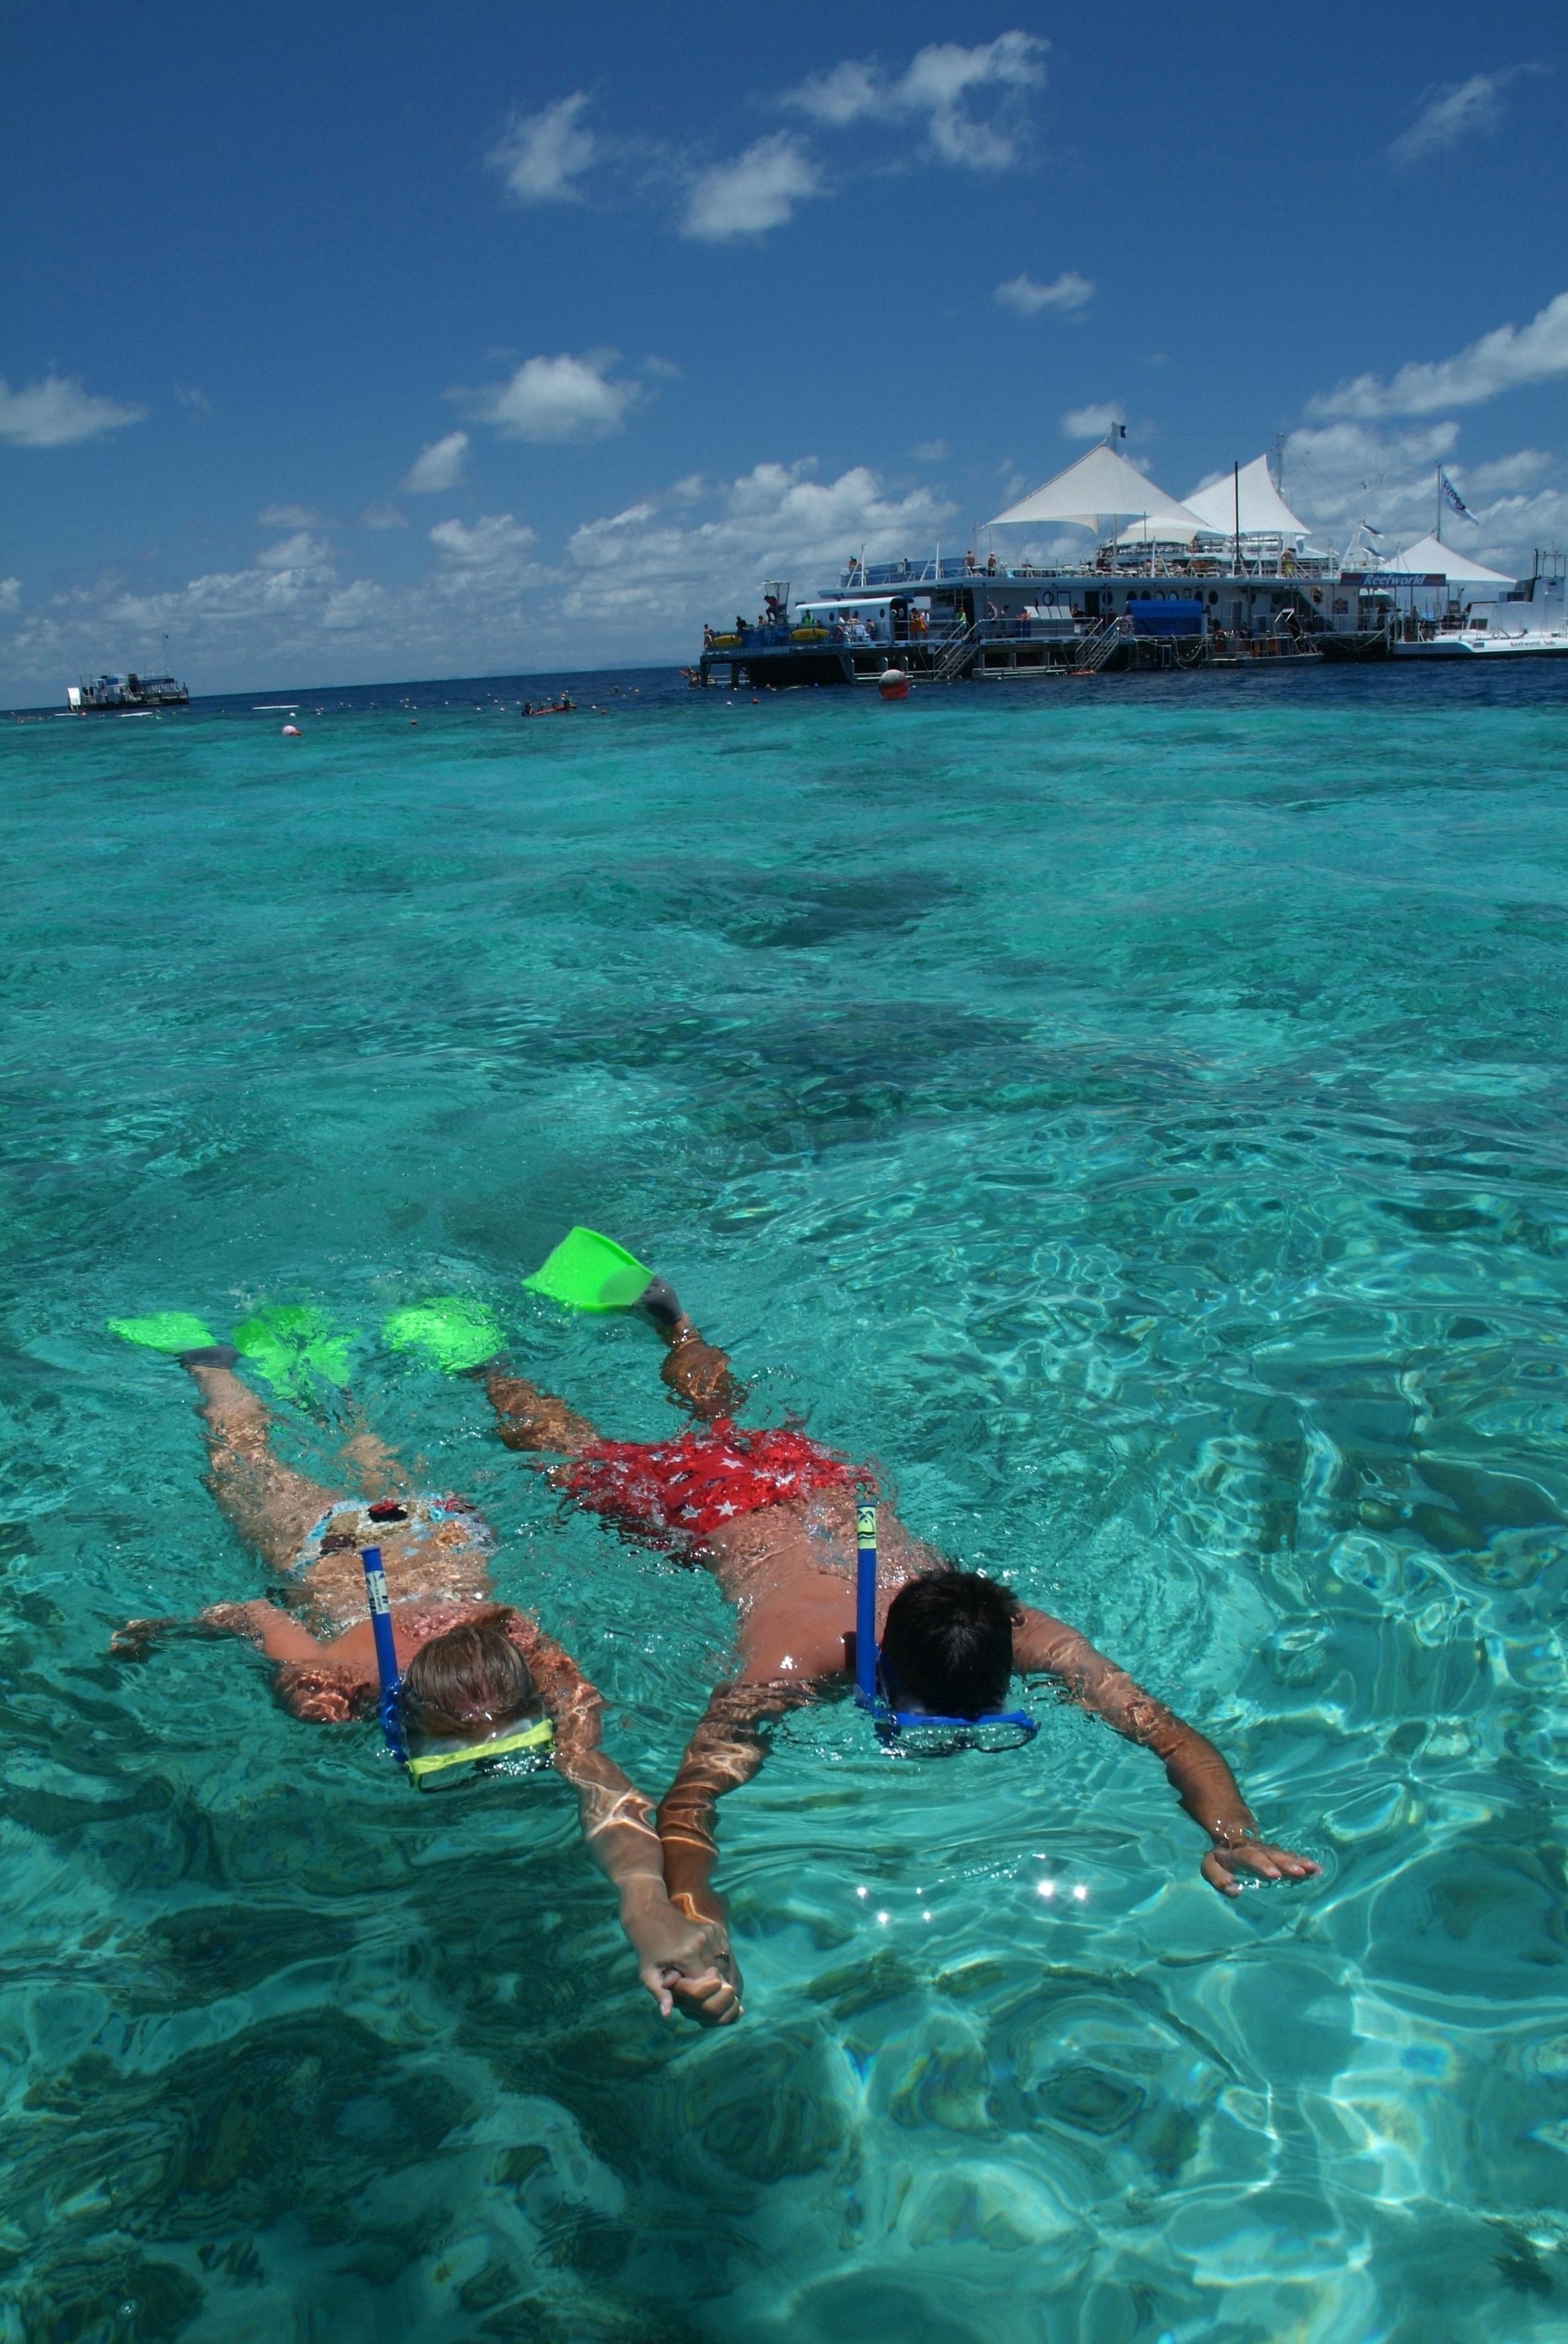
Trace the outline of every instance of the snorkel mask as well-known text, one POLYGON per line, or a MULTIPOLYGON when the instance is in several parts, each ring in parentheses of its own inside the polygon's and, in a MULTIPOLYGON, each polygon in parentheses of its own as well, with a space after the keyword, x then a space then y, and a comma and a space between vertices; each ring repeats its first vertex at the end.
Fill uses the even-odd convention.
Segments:
POLYGON ((380 1549, 372 1547, 361 1551, 378 1673, 377 1717, 387 1751, 401 1764, 413 1788, 424 1790, 443 1788, 473 1778, 461 1771, 471 1766, 488 1769, 504 1760, 507 1773, 540 1771, 550 1765, 554 1728, 548 1718, 498 1733, 484 1740, 455 1746, 440 1743, 411 1753, 406 1730, 402 1678, 397 1666, 380 1549))
POLYGON ((1021 1710, 990 1713, 975 1718, 952 1717, 922 1711, 898 1711, 887 1699, 876 1635, 876 1599, 878 1569, 877 1506, 864 1503, 857 1507, 856 1702, 871 1715, 879 1739, 892 1753, 910 1757, 949 1756, 970 1749, 995 1753, 1022 1747, 1038 1734, 1038 1723, 1021 1710))

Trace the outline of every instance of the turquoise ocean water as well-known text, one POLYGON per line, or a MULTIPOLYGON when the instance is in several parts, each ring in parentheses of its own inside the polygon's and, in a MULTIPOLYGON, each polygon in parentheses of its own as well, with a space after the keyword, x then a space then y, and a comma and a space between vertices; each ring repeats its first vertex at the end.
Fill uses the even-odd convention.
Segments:
MULTIPOLYGON (((6 726, 1 733, 6 1026, 0 1970, 0 2339, 623 2344, 1370 2344, 1560 2339, 1568 2312, 1568 2053, 1563 1844, 1568 1255, 1568 678, 1545 664, 1503 675, 1262 676, 869 697, 692 695, 647 676, 581 687, 608 712, 524 725, 496 686, 300 696, 301 740, 244 701, 176 718, 6 726), (1222 1744, 1270 1830, 1323 1862, 1320 1884, 1223 1904, 1196 1877, 1201 1842, 1147 1757, 1060 1711, 1026 1754, 900 1765, 839 1706, 791 1723, 720 1827, 749 2015, 721 2036, 659 2024, 551 1779, 417 1800, 365 1733, 291 1723, 240 1646, 176 1645, 136 1671, 105 1658, 114 1624, 255 1591, 259 1574, 211 1502, 186 1379, 105 1333, 109 1316, 180 1306, 223 1331, 260 1302, 314 1300, 357 1334, 356 1391, 430 1485, 470 1491, 503 1531, 499 1586, 558 1632, 608 1693, 610 1744, 636 1781, 660 1789, 728 1652, 729 1617, 709 1582, 568 1518, 487 1435, 481 1396, 377 1345, 387 1308, 460 1290, 493 1305, 519 1362, 622 1434, 671 1424, 646 1329, 561 1318, 518 1283, 573 1219, 610 1229, 659 1268, 757 1380, 756 1408, 880 1462, 912 1527, 1075 1622, 1222 1744)), ((339 1424, 324 1403, 285 1412, 287 1453, 328 1478, 339 1424)))

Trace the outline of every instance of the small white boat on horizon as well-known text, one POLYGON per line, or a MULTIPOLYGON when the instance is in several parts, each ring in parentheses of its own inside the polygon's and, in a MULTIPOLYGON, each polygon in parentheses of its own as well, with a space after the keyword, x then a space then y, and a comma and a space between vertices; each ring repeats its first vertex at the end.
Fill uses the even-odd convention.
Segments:
POLYGON ((1396 631, 1390 643, 1390 655, 1396 659, 1489 659, 1568 655, 1568 601, 1565 597, 1568 556, 1554 553, 1538 555, 1534 573, 1506 592, 1473 597, 1462 605, 1455 621, 1405 635, 1396 631))

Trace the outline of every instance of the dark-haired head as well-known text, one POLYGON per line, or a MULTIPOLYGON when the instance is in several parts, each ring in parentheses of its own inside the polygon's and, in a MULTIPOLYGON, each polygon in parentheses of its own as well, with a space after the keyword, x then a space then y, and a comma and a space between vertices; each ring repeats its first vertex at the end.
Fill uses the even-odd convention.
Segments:
POLYGON ((912 1581, 899 1591, 889 1610, 881 1646, 881 1667, 888 1697, 895 1708, 970 1719, 1005 1709, 1012 1667, 1014 1626, 1020 1612, 1011 1590, 978 1573, 948 1571, 912 1581))
POLYGON ((422 1645, 412 1659, 403 1679, 406 1715, 421 1732, 437 1736, 471 1738, 487 1734, 539 1704, 528 1662, 506 1632, 506 1612, 493 1612, 466 1622, 422 1645))

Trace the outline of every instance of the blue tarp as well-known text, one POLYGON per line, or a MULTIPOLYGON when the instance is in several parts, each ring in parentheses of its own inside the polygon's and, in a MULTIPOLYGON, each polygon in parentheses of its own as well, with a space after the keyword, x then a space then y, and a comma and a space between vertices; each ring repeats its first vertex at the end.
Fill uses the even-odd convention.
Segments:
POLYGON ((1202 633, 1205 605, 1197 599, 1170 597, 1158 599, 1129 601, 1128 611, 1136 635, 1192 637, 1202 633))

